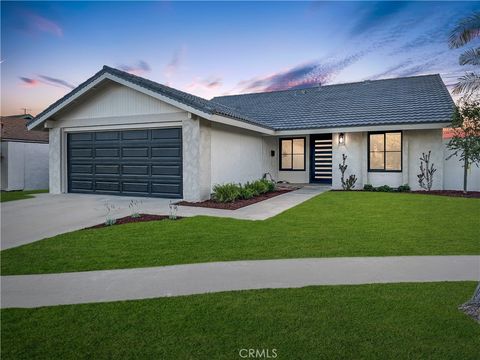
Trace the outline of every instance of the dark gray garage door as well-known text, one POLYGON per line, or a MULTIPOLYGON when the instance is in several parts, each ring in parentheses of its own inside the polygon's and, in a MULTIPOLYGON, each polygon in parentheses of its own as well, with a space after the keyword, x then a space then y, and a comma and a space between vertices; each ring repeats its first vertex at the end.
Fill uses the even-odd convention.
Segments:
POLYGON ((177 198, 182 198, 182 141, 180 128, 162 129, 71 133, 68 135, 68 184, 69 192, 76 193, 88 193, 177 198))

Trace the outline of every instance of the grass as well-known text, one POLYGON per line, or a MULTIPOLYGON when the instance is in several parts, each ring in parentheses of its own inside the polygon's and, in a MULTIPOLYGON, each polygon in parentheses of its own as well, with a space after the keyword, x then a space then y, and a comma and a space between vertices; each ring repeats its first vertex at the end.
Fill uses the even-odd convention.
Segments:
POLYGON ((34 309, 12 309, 2 310, 1 350, 3 359, 240 359, 239 349, 247 348, 276 350, 278 359, 382 359, 478 359, 478 341, 480 337, 480 326, 456 308, 472 295, 476 284, 472 282, 451 283, 417 283, 311 287, 296 289, 259 290, 134 301, 49 307, 34 309))
POLYGON ((2 191, 0 194, 0 202, 4 202, 20 200, 32 198, 34 197, 33 194, 44 193, 48 193, 48 190, 32 190, 28 191, 12 191, 6 192, 2 191))
POLYGON ((480 200, 448 197, 405 194, 338 192, 330 192, 316 197, 273 218, 263 221, 240 220, 202 216, 173 221, 169 220, 114 226, 105 228, 84 230, 65 234, 1 252, 1 275, 65 272, 143 267, 190 263, 252 259, 358 256, 437 255, 480 254, 480 234, 478 230, 478 215, 480 211, 480 200))

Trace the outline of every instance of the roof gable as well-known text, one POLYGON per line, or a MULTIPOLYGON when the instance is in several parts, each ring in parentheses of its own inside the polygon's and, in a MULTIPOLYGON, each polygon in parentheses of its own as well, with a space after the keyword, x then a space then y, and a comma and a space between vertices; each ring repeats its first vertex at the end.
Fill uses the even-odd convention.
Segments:
MULTIPOLYGON (((114 81, 133 88, 157 98, 182 109, 207 118, 216 115, 224 116, 232 119, 237 120, 257 126, 262 126, 255 121, 224 105, 216 103, 210 101, 155 82, 105 65, 100 71, 63 97, 51 105, 35 117, 28 125, 29 130, 34 128, 42 123, 59 111, 106 79, 114 81)), ((269 129, 269 127, 263 127, 269 129)))

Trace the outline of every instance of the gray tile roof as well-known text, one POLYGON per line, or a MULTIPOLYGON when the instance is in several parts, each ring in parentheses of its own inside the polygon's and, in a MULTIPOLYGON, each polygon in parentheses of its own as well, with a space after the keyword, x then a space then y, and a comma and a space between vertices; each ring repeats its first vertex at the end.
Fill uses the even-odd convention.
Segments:
POLYGON ((449 122, 455 105, 439 75, 431 75, 323 86, 313 88, 217 97, 208 100, 105 65, 100 71, 43 111, 30 121, 30 125, 104 74, 107 73, 211 115, 220 115, 269 129, 283 130, 400 124, 449 122))
POLYGON ((261 124, 279 130, 386 125, 449 122, 453 113, 454 103, 440 76, 436 75, 430 75, 322 86, 300 90, 291 90, 228 96, 216 97, 211 100, 229 107, 257 121, 261 124))

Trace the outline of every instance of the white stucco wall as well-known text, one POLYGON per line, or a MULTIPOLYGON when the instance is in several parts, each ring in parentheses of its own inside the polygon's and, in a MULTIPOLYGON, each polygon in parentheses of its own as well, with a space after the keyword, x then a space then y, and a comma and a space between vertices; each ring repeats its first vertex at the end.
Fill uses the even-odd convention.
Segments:
POLYGON ((437 170, 434 177, 433 189, 443 189, 443 156, 442 133, 441 129, 427 130, 409 130, 403 131, 403 153, 402 172, 368 172, 368 132, 345 133, 345 145, 338 145, 338 134, 333 134, 333 189, 341 189, 341 174, 338 166, 342 159, 342 154, 345 153, 348 157, 346 162, 348 166, 346 176, 354 174, 358 177, 356 189, 361 189, 366 184, 371 184, 374 186, 388 185, 392 187, 397 187, 403 184, 409 184, 412 189, 416 190, 420 189, 417 180, 417 174, 419 174, 420 158, 423 152, 432 151, 431 160, 437 170))
MULTIPOLYGON (((458 156, 454 156, 448 160, 445 160, 444 167, 444 189, 449 190, 463 190, 464 171, 463 164, 460 160, 458 156)), ((468 170, 467 175, 467 191, 480 191, 480 168, 473 164, 468 170)), ((447 139, 444 143, 444 158, 446 159, 452 153, 447 148, 445 144, 449 141, 447 139)))
POLYGON ((211 123, 211 180, 212 186, 216 184, 222 184, 231 182, 242 183, 253 180, 260 179, 267 170, 264 165, 267 160, 266 154, 267 150, 264 145, 264 141, 261 135, 254 132, 216 123, 211 123))
POLYGON ((0 190, 6 190, 8 186, 8 143, 6 142, 0 142, 0 190))
POLYGON ((27 190, 48 189, 49 174, 48 173, 49 149, 49 144, 40 143, 14 142, 2 142, 2 190, 10 191, 19 190, 27 190))

